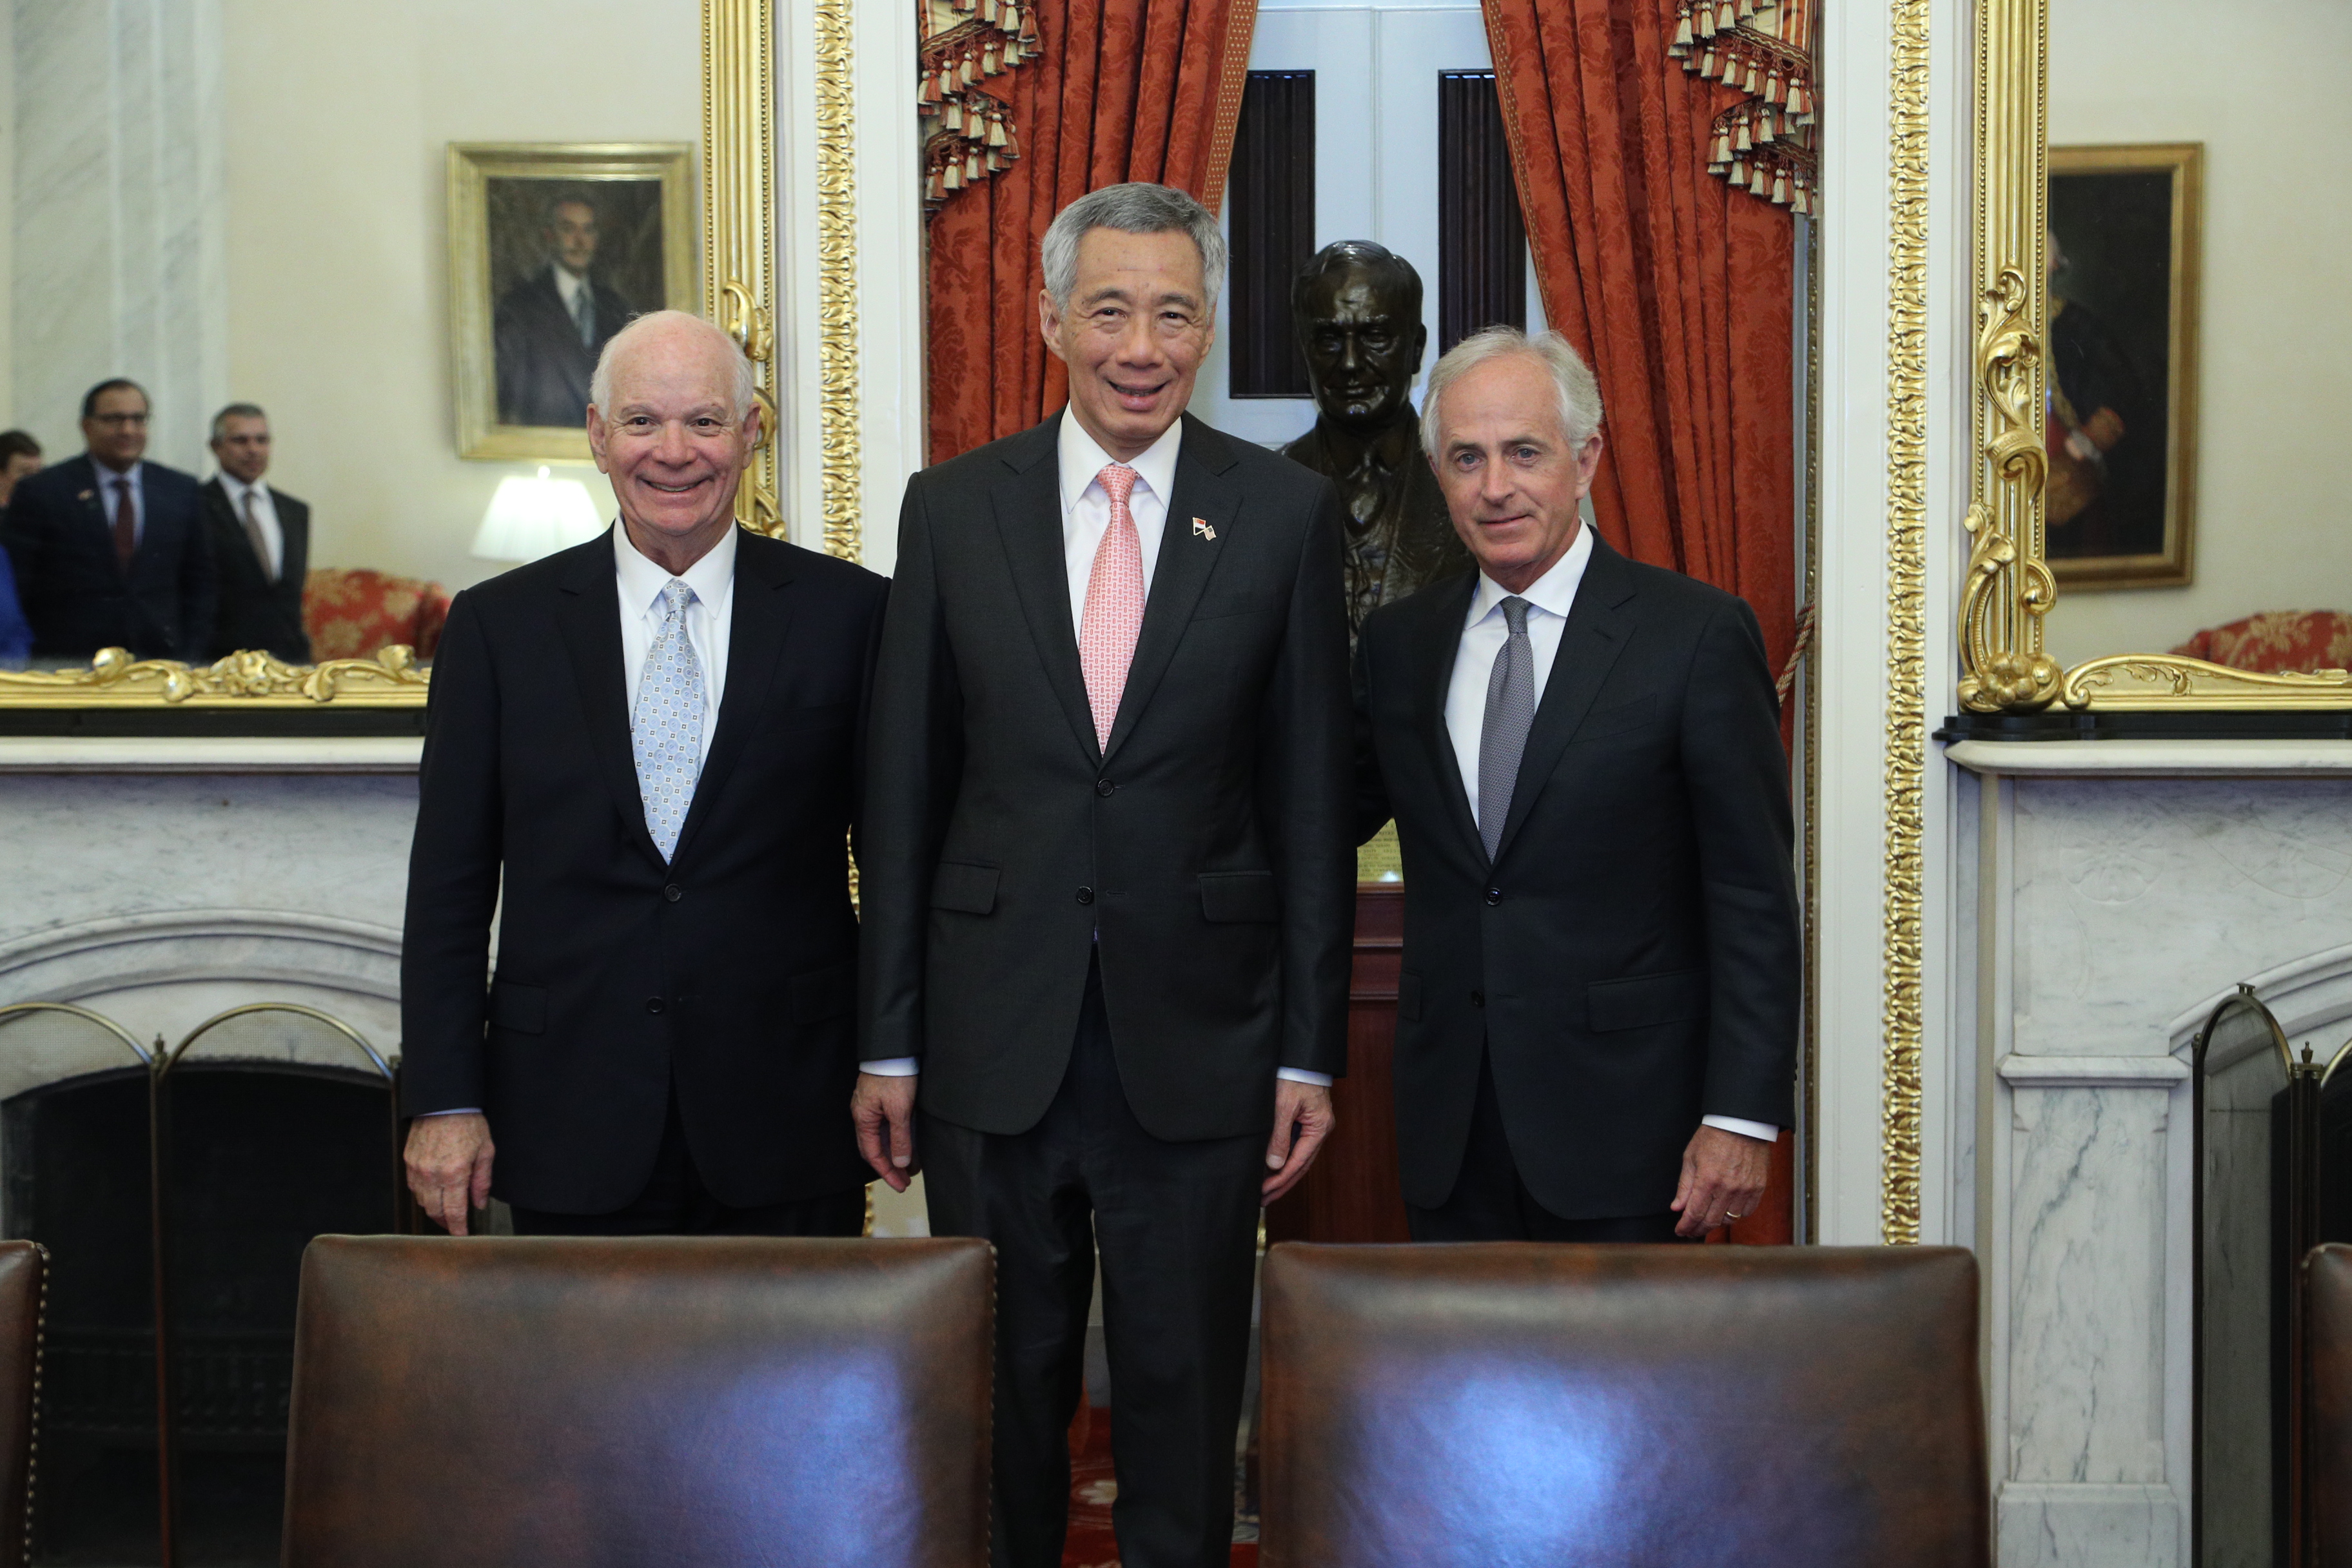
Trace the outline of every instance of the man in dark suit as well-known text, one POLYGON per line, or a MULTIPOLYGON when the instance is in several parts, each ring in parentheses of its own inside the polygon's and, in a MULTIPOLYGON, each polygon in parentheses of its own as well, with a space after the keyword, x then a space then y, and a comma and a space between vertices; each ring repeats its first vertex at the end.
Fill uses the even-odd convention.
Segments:
POLYGON ((302 618, 302 592, 307 571, 310 511, 307 503, 265 482, 272 441, 265 412, 257 405, 237 402, 224 408, 214 417, 210 445, 220 471, 202 488, 205 513, 219 578, 219 605, 213 642, 214 659, 245 649, 264 650, 290 664, 310 663, 310 644, 302 618))
POLYGON ((1416 1240, 1653 1241, 1694 1237, 1751 1211, 1763 1192, 1772 1139, 1791 1121, 1800 974, 1788 788, 1772 681, 1754 615, 1738 597, 1615 553, 1578 519, 1601 453, 1598 385, 1564 340, 1498 328, 1464 341, 1432 371, 1422 433, 1455 526, 1478 565, 1370 616, 1356 654, 1362 837, 1394 815, 1402 848, 1406 910, 1394 1080, 1404 1195, 1416 1240))
POLYGON ((592 374, 605 345, 630 318, 632 307, 614 288, 590 275, 599 241, 596 207, 584 197, 568 196, 550 203, 544 236, 549 248, 549 261, 512 286, 499 301, 494 320, 494 368, 501 424, 577 428, 590 400, 592 374))
POLYGON ((1044 243, 1043 333, 1069 370, 1070 403, 1059 416, 919 474, 909 482, 876 693, 863 874, 865 1065, 853 1110, 868 1162, 902 1189, 920 1155, 933 1233, 988 1237, 998 1249, 994 1560, 1015 1568, 1059 1564, 1070 1494, 1065 1432, 1077 1400, 1095 1254, 1102 1258, 1121 1560, 1134 1568, 1223 1564, 1231 1546, 1234 1449, 1246 1356, 1257 1210, 1300 1177, 1330 1125, 1328 1079, 1342 1069, 1352 889, 1339 507, 1328 479, 1181 416, 1210 341, 1225 256, 1213 215, 1168 187, 1130 184, 1082 196, 1055 220, 1044 243))
POLYGON ((587 432, 621 510, 613 532, 462 592, 452 605, 434 670, 407 906, 402 980, 408 1179, 425 1212, 455 1233, 495 1192, 522 1234, 856 1234, 863 1227, 866 1173, 841 1110, 856 1075, 854 999, 857 927, 848 894, 846 836, 854 826, 860 725, 887 584, 858 567, 737 528, 734 496, 759 433, 751 369, 730 339, 698 318, 665 310, 616 335, 599 368, 587 432), (492 910, 499 909, 497 971, 488 973, 492 910))
POLYGON ((23 479, 10 496, 5 528, 23 611, 33 630, 35 660, 84 660, 104 647, 123 647, 139 658, 202 661, 209 656, 216 595, 215 568, 193 476, 142 459, 148 438, 149 400, 136 383, 118 378, 101 383, 84 396, 81 422, 87 452, 23 479))

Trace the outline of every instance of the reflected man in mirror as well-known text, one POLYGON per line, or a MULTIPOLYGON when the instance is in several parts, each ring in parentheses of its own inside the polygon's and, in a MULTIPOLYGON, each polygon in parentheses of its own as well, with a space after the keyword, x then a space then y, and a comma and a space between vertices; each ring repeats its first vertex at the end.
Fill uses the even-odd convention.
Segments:
POLYGON ((864 1226, 866 1170, 842 1110, 856 1078, 854 994, 858 931, 846 880, 864 709, 887 584, 861 567, 738 528, 732 509, 761 429, 751 368, 732 339, 697 316, 662 310, 614 335, 596 370, 587 435, 622 514, 610 532, 460 593, 451 606, 433 674, 408 893, 402 988, 408 1181, 425 1214, 459 1235, 493 1194, 509 1204, 518 1234, 857 1235, 864 1226), (493 910, 498 920, 497 973, 488 976, 493 910))
POLYGON ((307 503, 270 486, 264 478, 271 458, 271 438, 266 413, 255 404, 238 403, 225 406, 213 419, 210 446, 220 471, 202 488, 205 513, 219 577, 219 605, 211 657, 215 659, 243 649, 263 650, 290 664, 308 664, 312 657, 302 615, 302 592, 307 571, 310 512, 307 503))
POLYGON ((1318 416, 1313 429, 1284 449, 1284 455, 1335 480, 1349 514, 1343 562, 1351 637, 1378 605, 1402 599, 1435 578, 1467 569, 1471 561, 1447 519, 1443 497, 1421 451, 1410 395, 1426 347, 1422 280, 1412 264, 1372 241, 1338 241, 1323 248, 1299 272, 1291 289, 1294 326, 1305 356, 1318 416))
MULTIPOLYGON (((0 668, 21 669, 29 658, 33 639, 30 625, 25 620, 16 590, 15 576, 6 550, 0 548, 0 668)), ((17 482, 41 468, 41 447, 27 432, 14 429, 0 433, 0 538, 5 538, 5 519, 6 504, 17 482)))
POLYGON ((1779 1129, 1791 1125, 1801 971, 1790 807, 1772 677, 1755 616, 1742 600, 1673 572, 1626 561, 1579 521, 1602 452, 1598 383, 1564 339, 1497 327, 1465 339, 1432 371, 1421 427, 1454 524, 1479 567, 1374 613, 1357 649, 1360 834, 1367 838, 1394 814, 1409 870, 1395 1064, 1399 1158, 1415 1240, 1671 1241, 1755 1212, 1779 1129))
POLYGON ((139 658, 205 661, 209 656, 216 598, 215 565, 202 520, 197 482, 193 476, 146 459, 150 402, 138 384, 117 377, 101 383, 84 396, 81 423, 86 453, 20 480, 11 496, 3 525, 22 606, 34 633, 33 657, 37 662, 79 662, 108 647, 123 647, 139 658))
POLYGON ((2045 500, 2051 553, 2073 560, 2162 549, 2160 505, 2154 539, 2132 525, 2145 510, 2139 448, 2147 445, 2140 431, 2150 423, 2137 375, 2119 339, 2099 317, 2059 290, 2060 280, 2072 266, 2060 237, 2053 230, 2047 235, 2049 369, 2046 437, 2049 465, 2045 500))
POLYGON ((494 324, 494 363, 500 423, 512 425, 578 427, 589 403, 591 375, 605 345, 631 317, 631 306, 613 287, 591 276, 599 242, 598 210, 585 196, 569 195, 550 202, 543 233, 549 259, 509 289, 498 305, 494 324))

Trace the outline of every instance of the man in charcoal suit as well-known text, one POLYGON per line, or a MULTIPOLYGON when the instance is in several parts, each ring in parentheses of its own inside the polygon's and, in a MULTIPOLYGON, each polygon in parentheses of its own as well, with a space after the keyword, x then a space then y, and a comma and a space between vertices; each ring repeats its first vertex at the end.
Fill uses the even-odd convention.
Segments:
POLYGON ((1406 907, 1395 1065, 1400 1154, 1409 1219, 1417 1240, 1662 1241, 1693 1237, 1752 1211, 1764 1189, 1773 1138, 1791 1121, 1800 974, 1787 777, 1771 677, 1754 616, 1743 601, 1677 574, 1624 560, 1579 521, 1601 452, 1598 385, 1565 340, 1498 328, 1463 341, 1431 373, 1422 434, 1454 524, 1478 565, 1372 614, 1357 648, 1360 836, 1395 816, 1402 850, 1406 907))
POLYGON ((247 649, 266 651, 292 665, 310 662, 310 645, 302 616, 302 595, 307 568, 310 513, 307 503, 268 484, 264 477, 271 458, 271 437, 266 413, 255 404, 227 405, 214 417, 210 445, 220 471, 201 489, 219 581, 219 606, 213 641, 213 658, 247 649))
POLYGON ((617 498, 621 520, 609 533, 465 591, 453 604, 434 670, 409 887, 402 977, 408 1180, 426 1213, 455 1233, 496 1193, 523 1234, 859 1234, 866 1174, 841 1110, 856 1077, 854 994, 858 932, 846 879, 863 712, 887 584, 860 567, 737 528, 736 489, 760 434, 751 370, 730 338, 699 318, 666 310, 641 319, 614 337, 597 370, 587 434, 617 498), (493 909, 499 910, 496 976, 488 962, 493 909))
POLYGON ((631 317, 631 305, 617 290, 591 272, 600 241, 597 207, 584 196, 572 195, 550 202, 544 233, 549 260, 510 288, 499 302, 493 326, 494 368, 499 419, 503 424, 577 428, 589 401, 591 375, 606 344, 631 317))
POLYGON ((1088 194, 1058 215, 1044 242, 1043 335, 1069 369, 1069 406, 1044 424, 917 474, 908 486, 876 694, 864 852, 863 1057, 854 1113, 874 1169, 902 1189, 920 1155, 934 1234, 986 1237, 998 1251, 994 1560, 1012 1568, 1051 1568, 1061 1560, 1070 1487, 1065 1434, 1077 1401, 1095 1255, 1100 1252, 1118 1492, 1113 1521, 1129 1568, 1205 1568, 1227 1561, 1258 1209, 1300 1178, 1330 1125, 1328 1078, 1343 1069, 1352 882, 1339 504, 1328 479, 1181 415, 1210 343, 1225 255, 1213 214, 1162 185, 1123 184, 1088 194))
POLYGON ((97 384, 83 399, 81 422, 86 452, 20 480, 10 498, 4 528, 22 608, 33 632, 32 658, 43 661, 81 660, 108 647, 121 647, 139 658, 204 661, 209 655, 216 599, 215 568, 194 476, 146 460, 150 403, 138 384, 119 377, 97 384))

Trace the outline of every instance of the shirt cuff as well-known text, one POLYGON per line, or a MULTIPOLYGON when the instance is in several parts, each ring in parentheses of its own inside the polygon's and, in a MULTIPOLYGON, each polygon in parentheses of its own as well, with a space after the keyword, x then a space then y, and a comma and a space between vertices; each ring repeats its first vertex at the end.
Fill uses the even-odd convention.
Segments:
POLYGON ((1276 1077, 1281 1080, 1328 1088, 1334 1082, 1331 1075, 1306 1069, 1284 1067, 1278 1068, 1276 1077))
POLYGON ((413 1120, 422 1120, 434 1117, 464 1114, 482 1114, 479 1107, 463 1107, 420 1113, 413 1120))
POLYGON ((1776 1142, 1780 1130, 1773 1124, 1718 1115, 1706 1115, 1702 1118, 1703 1124, 1768 1142, 1776 1142))
POLYGON ((859 1064, 861 1072, 876 1076, 895 1077, 910 1077, 919 1075, 919 1058, 913 1056, 865 1061, 859 1064))

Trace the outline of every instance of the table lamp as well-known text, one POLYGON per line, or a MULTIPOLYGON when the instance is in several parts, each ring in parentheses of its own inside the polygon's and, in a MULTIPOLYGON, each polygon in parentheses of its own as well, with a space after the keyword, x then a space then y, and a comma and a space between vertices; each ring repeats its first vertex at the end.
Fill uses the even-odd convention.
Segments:
POLYGON ((534 478, 511 475, 500 480, 470 548, 473 557, 492 561, 529 562, 593 539, 605 528, 585 485, 577 479, 551 479, 549 468, 541 466, 534 478))

